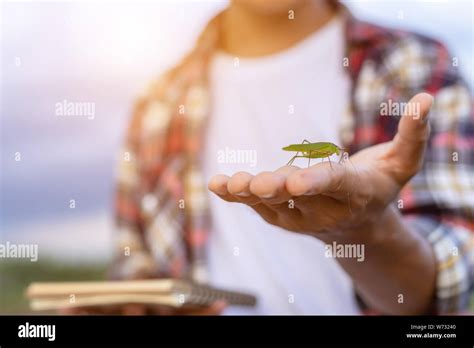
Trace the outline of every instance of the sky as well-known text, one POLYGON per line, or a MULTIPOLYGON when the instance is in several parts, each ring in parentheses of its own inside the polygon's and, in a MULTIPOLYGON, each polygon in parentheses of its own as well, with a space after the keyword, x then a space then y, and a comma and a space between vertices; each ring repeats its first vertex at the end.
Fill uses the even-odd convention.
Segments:
MULTIPOLYGON (((82 234, 87 238, 92 232, 103 236, 110 232, 113 225, 105 222, 111 215, 111 208, 116 158, 134 99, 144 90, 150 81, 169 67, 188 50, 208 19, 226 5, 226 1, 174 1, 152 2, 127 1, 33 2, 3 2, 1 6, 1 67, 0 104, 1 116, 0 225, 3 240, 35 235, 45 244, 64 236, 82 234), (55 113, 57 103, 64 101, 95 103, 95 117, 58 117, 55 113), (70 208, 70 199, 75 200, 75 209, 70 208), (22 158, 17 162, 19 152, 22 158)), ((473 66, 473 1, 344 1, 358 17, 388 26, 408 29, 441 39, 459 59, 462 71, 472 86, 474 81, 473 66)))

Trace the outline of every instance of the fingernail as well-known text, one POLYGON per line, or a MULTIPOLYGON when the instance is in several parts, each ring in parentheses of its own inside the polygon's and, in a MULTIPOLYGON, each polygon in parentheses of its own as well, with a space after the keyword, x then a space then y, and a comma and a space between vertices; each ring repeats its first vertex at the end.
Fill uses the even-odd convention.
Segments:
POLYGON ((234 194, 237 196, 242 197, 249 197, 251 194, 247 192, 239 192, 234 194))
POLYGON ((223 187, 219 187, 214 190, 211 190, 218 195, 221 195, 222 196, 226 194, 227 193, 227 189, 223 187))
MULTIPOLYGON (((426 114, 421 117, 421 121, 422 123, 426 123, 428 121, 430 112, 432 110, 428 110, 428 112, 426 114)), ((430 94, 427 93, 431 99, 431 109, 434 105, 434 96, 430 94)))
POLYGON ((269 193, 267 194, 259 195, 260 199, 261 198, 267 199, 274 198, 275 194, 273 193, 269 193))

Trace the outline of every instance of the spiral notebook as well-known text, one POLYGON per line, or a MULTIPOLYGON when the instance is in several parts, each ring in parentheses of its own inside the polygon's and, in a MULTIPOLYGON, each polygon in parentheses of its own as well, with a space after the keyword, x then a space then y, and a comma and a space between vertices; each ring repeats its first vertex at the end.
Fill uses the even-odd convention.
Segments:
POLYGON ((30 308, 37 311, 62 309, 72 307, 80 307, 108 305, 131 304, 161 305, 173 307, 194 306, 206 306, 218 300, 224 300, 228 305, 247 306, 254 306, 256 302, 256 297, 250 294, 220 289, 183 280, 167 279, 160 279, 156 280, 147 280, 95 282, 69 282, 31 283, 26 292, 26 296, 30 301, 30 308))

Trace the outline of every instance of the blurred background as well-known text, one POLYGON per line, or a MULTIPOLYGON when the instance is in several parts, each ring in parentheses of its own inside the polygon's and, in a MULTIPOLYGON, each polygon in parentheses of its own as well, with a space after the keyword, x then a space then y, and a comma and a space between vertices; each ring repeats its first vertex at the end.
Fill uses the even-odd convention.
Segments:
MULTIPOLYGON (((151 2, 123 1, 90 2, 86 1, 48 2, 1 2, 0 107, 1 112, 0 221, 0 242, 38 244, 40 260, 31 263, 29 259, 0 259, 0 313, 16 313, 28 311, 23 296, 24 287, 33 280, 73 280, 102 278, 110 255, 110 244, 113 231, 112 204, 116 158, 134 99, 145 89, 150 81, 176 62, 191 46, 207 20, 226 5, 227 1, 172 1, 151 2), (56 115, 56 104, 64 101, 93 103, 96 107, 94 117, 81 116, 63 117, 56 115)), ((470 85, 474 84, 473 59, 474 6, 472 1, 358 1, 343 1, 358 17, 388 26, 413 30, 442 40, 458 60, 460 68, 470 85)))

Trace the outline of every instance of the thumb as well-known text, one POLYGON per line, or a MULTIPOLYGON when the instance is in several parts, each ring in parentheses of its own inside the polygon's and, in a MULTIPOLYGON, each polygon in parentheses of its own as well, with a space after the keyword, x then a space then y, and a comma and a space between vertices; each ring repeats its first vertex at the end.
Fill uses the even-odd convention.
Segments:
POLYGON ((416 95, 407 103, 400 121, 398 125, 398 130, 393 140, 391 153, 396 157, 401 166, 404 170, 403 176, 412 176, 418 171, 422 163, 424 151, 429 138, 430 130, 428 119, 428 114, 433 102, 433 98, 430 94, 424 93, 420 93, 416 95))

